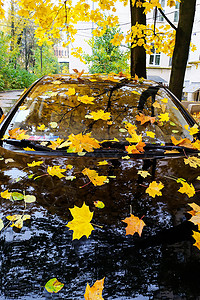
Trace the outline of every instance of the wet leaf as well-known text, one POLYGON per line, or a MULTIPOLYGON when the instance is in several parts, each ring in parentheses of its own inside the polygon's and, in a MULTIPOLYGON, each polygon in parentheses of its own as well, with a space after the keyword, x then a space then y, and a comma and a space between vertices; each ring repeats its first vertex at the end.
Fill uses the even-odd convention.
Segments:
POLYGON ((165 122, 169 121, 169 113, 165 113, 161 114, 157 117, 159 117, 161 122, 162 122, 166 121, 165 122))
POLYGON ((74 181, 72 180, 76 179, 76 176, 66 176, 65 179, 68 180, 74 181))
POLYGON ((52 129, 57 128, 58 124, 57 122, 51 122, 49 123, 51 127, 52 128, 54 128, 52 129))
POLYGON ((57 85, 63 84, 62 83, 62 81, 56 80, 52 82, 52 84, 57 85))
POLYGON ((24 148, 23 149, 23 150, 28 151, 36 151, 32 148, 28 147, 24 148))
POLYGON ((181 182, 182 186, 178 191, 183 194, 184 193, 188 195, 188 197, 193 197, 195 194, 195 190, 193 185, 191 184, 193 183, 189 184, 186 182, 181 182))
POLYGON ((8 164, 6 163, 11 163, 15 161, 11 158, 7 158, 9 159, 5 159, 5 163, 8 164))
POLYGON ((32 167, 39 166, 45 161, 36 161, 38 162, 34 161, 31 163, 27 163, 28 167, 32 167))
POLYGON ((195 239, 195 243, 192 245, 196 246, 200 251, 200 233, 195 231, 193 231, 193 235, 191 236, 195 239))
POLYGON ((147 171, 140 170, 140 172, 139 170, 137 174, 141 175, 143 178, 147 178, 145 177, 150 176, 152 175, 147 171))
POLYGON ((88 238, 91 233, 94 229, 90 222, 91 221, 93 216, 93 212, 89 211, 89 206, 87 206, 84 202, 81 208, 74 206, 74 208, 69 209, 73 217, 73 220, 67 223, 69 224, 65 225, 71 230, 73 231, 73 240, 75 239, 79 239, 83 236, 85 235, 88 238))
POLYGON ((102 201, 98 200, 96 201, 94 201, 95 208, 96 207, 102 209, 106 206, 105 205, 102 201))
POLYGON ((152 138, 155 138, 155 133, 151 131, 146 131, 146 135, 152 138))
POLYGON ((24 198, 24 195, 22 193, 14 192, 12 194, 12 199, 16 201, 21 200, 25 199, 24 198))
POLYGON ((130 159, 130 156, 126 155, 128 156, 123 156, 122 159, 125 160, 126 158, 126 160, 130 159))
POLYGON ((195 168, 200 167, 200 158, 193 156, 187 158, 185 158, 184 161, 186 165, 188 164, 191 166, 189 167, 193 167, 195 168))
POLYGON ((88 169, 90 168, 85 168, 82 172, 83 174, 88 176, 91 182, 96 186, 100 186, 104 184, 105 184, 106 179, 107 181, 107 176, 99 176, 97 172, 94 170, 88 169))
POLYGON ((6 217, 8 220, 12 222, 13 223, 9 226, 14 227, 21 229, 23 226, 23 222, 26 220, 30 219, 32 217, 29 215, 14 215, 10 216, 10 215, 6 217))
POLYGON ((32 203, 36 201, 36 197, 33 195, 25 195, 24 197, 24 201, 27 203, 32 203))
POLYGON ((12 195, 12 193, 8 192, 8 188, 6 191, 2 192, 1 193, 1 197, 5 199, 10 199, 12 195))
POLYGON ((132 214, 130 214, 130 217, 128 217, 123 220, 121 220, 129 225, 126 228, 126 235, 133 235, 137 232, 139 235, 140 237, 144 226, 146 225, 143 220, 140 219, 132 214))
POLYGON ((193 148, 193 146, 190 140, 186 138, 179 140, 175 140, 177 139, 173 136, 171 136, 172 143, 175 145, 186 147, 191 148, 193 148))
POLYGON ((9 138, 18 140, 27 139, 29 138, 29 135, 26 135, 27 130, 24 130, 19 128, 15 128, 11 130, 9 130, 9 136, 8 136, 9 138))
POLYGON ((145 116, 144 114, 140 113, 138 114, 140 115, 136 115, 136 121, 142 122, 140 124, 142 125, 148 122, 150 122, 152 124, 154 123, 156 119, 155 117, 145 116))
POLYGON ((91 137, 91 133, 83 135, 82 133, 76 135, 72 134, 68 137, 68 142, 70 142, 69 147, 69 151, 75 152, 80 153, 78 152, 83 152, 83 150, 90 152, 93 152, 94 150, 95 149, 100 148, 100 144, 99 143, 96 139, 92 138, 91 137))
POLYGON ((43 131, 47 128, 44 124, 40 124, 42 125, 37 126, 37 129, 43 131))
POLYGON ((92 113, 91 111, 89 115, 90 117, 88 118, 91 118, 95 120, 99 120, 100 119, 105 120, 109 120, 111 116, 110 117, 110 112, 104 112, 104 110, 99 110, 96 112, 92 111, 92 113))
POLYGON ((76 99, 79 101, 85 104, 94 104, 94 102, 92 102, 96 99, 94 97, 90 97, 87 95, 83 95, 85 96, 80 96, 76 99))
POLYGON ((105 298, 102 298, 102 293, 104 286, 104 279, 106 278, 101 279, 103 280, 97 280, 91 288, 87 282, 87 284, 84 296, 85 300, 102 300, 105 298))
POLYGON ((2 219, 0 219, 0 231, 4 228, 4 224, 2 219))
POLYGON ((101 165, 108 165, 108 162, 105 160, 103 161, 98 162, 99 167, 101 165))
POLYGON ((64 284, 60 282, 55 278, 53 278, 49 280, 45 285, 46 290, 50 293, 56 293, 58 292, 63 288, 64 284))
POLYGON ((184 128, 189 131, 190 135, 193 135, 199 132, 198 126, 196 123, 193 127, 189 127, 189 125, 185 125, 184 128))
POLYGON ((154 181, 150 183, 148 188, 147 188, 145 192, 149 194, 151 196, 155 198, 155 196, 162 196, 162 194, 160 190, 165 186, 160 182, 158 183, 155 181, 154 181))
POLYGON ((52 176, 56 176, 60 178, 65 177, 65 175, 61 174, 67 170, 65 169, 61 169, 60 166, 54 166, 52 167, 48 166, 47 171, 48 174, 52 176))
POLYGON ((119 131, 123 133, 128 131, 124 128, 120 128, 119 131))

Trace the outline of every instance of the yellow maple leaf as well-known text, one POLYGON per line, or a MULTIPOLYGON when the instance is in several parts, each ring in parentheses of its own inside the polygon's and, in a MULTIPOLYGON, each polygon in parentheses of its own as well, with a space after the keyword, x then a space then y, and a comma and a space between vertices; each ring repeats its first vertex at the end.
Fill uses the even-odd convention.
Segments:
POLYGON ((160 114, 158 117, 161 119, 159 120, 163 122, 166 121, 166 122, 169 121, 169 113, 162 113, 164 114, 160 114))
POLYGON ((155 181, 154 181, 150 183, 148 188, 147 188, 145 192, 149 194, 151 196, 155 198, 156 195, 159 196, 163 195, 162 194, 160 190, 165 186, 160 182, 158 183, 155 181))
POLYGON ((185 138, 180 140, 175 140, 177 139, 173 136, 171 136, 172 143, 175 145, 181 146, 189 148, 193 148, 193 145, 189 139, 185 138))
POLYGON ((144 114, 140 113, 138 114, 140 115, 136 115, 136 120, 141 122, 141 125, 145 124, 146 122, 150 122, 152 125, 155 121, 155 117, 145 116, 144 114))
POLYGON ((200 248, 200 233, 195 231, 193 231, 193 235, 191 236, 195 239, 195 243, 193 245, 197 247, 199 250, 200 248))
POLYGON ((83 95, 85 96, 80 96, 76 99, 79 101, 85 104, 94 104, 94 102, 93 102, 95 98, 94 97, 90 97, 87 95, 83 95))
POLYGON ((107 176, 99 176, 97 172, 94 170, 88 169, 90 168, 86 168, 81 172, 85 175, 87 175, 91 182, 96 186, 100 186, 104 184, 105 184, 106 179, 107 181, 107 176))
POLYGON ((91 137, 91 133, 86 134, 84 135, 81 133, 76 135, 72 134, 68 137, 68 142, 70 142, 69 149, 69 151, 76 152, 82 152, 83 150, 84 149, 89 152, 93 152, 95 148, 100 148, 100 144, 99 143, 96 139, 92 138, 91 137))
POLYGON ((155 133, 151 131, 146 131, 146 135, 152 138, 155 138, 155 133))
POLYGON ((192 157, 184 158, 184 160, 185 164, 189 164, 191 166, 189 167, 193 167, 195 168, 200 167, 200 158, 194 156, 190 156, 192 157))
POLYGON ((32 163, 28 163, 26 164, 30 167, 40 166, 44 161, 36 161, 38 162, 34 161, 32 163))
POLYGON ((69 224, 65 225, 70 229, 68 230, 73 230, 73 240, 75 239, 79 239, 83 236, 85 235, 88 238, 91 233, 94 229, 90 222, 91 221, 93 216, 93 212, 89 211, 89 206, 87 206, 84 202, 81 208, 74 206, 74 208, 71 208, 69 209, 73 217, 73 220, 67 223, 69 224))
POLYGON ((37 126, 37 129, 40 130, 44 131, 47 127, 43 124, 39 125, 41 126, 37 126))
POLYGON ((156 101, 152 104, 154 108, 161 108, 161 104, 160 106, 159 102, 156 101))
POLYGON ((1 192, 1 197, 5 199, 10 199, 12 194, 13 193, 8 192, 8 189, 3 192, 1 192))
POLYGON ((96 281, 92 287, 91 288, 87 282, 87 284, 84 296, 85 300, 103 300, 102 296, 102 292, 104 287, 104 280, 106 278, 102 278, 104 279, 99 280, 96 281))
POLYGON ((54 166, 52 167, 48 166, 47 170, 48 174, 52 176, 56 176, 60 178, 65 177, 65 175, 61 174, 66 171, 66 169, 62 169, 61 170, 60 165, 58 166, 54 166))
POLYGON ((196 123, 193 127, 189 127, 189 125, 185 125, 184 127, 188 132, 189 130, 190 135, 193 135, 199 132, 198 126, 196 123))
POLYGON ((140 219, 132 214, 130 214, 130 217, 128 217, 123 220, 121 220, 129 225, 126 228, 126 235, 133 235, 137 232, 139 235, 140 237, 144 226, 146 225, 143 220, 140 219))
MULTIPOLYGON (((103 120, 109 120, 110 118, 111 117, 109 112, 105 112, 101 109, 96 112, 93 111, 89 113, 89 119, 90 118, 96 120, 102 119, 103 120)), ((88 115, 84 116, 87 117, 88 115)))
POLYGON ((187 197, 193 197, 195 193, 195 190, 193 185, 191 184, 193 183, 189 184, 186 182, 181 181, 182 187, 180 187, 178 191, 181 193, 185 193, 189 196, 187 197))
POLYGON ((161 99, 162 102, 166 104, 167 102, 168 104, 168 99, 166 98, 161 99))
POLYGON ((193 216, 200 214, 200 206, 193 202, 194 203, 188 203, 189 206, 192 207, 193 210, 192 211, 188 211, 188 213, 189 213, 193 216))
POLYGON ((47 146, 53 150, 57 150, 55 149, 58 148, 64 140, 59 138, 56 138, 58 139, 54 141, 50 141, 51 145, 47 146))
POLYGON ((29 135, 26 135, 27 130, 25 130, 18 128, 13 128, 15 129, 9 130, 9 138, 18 140, 27 139, 29 138, 29 135))

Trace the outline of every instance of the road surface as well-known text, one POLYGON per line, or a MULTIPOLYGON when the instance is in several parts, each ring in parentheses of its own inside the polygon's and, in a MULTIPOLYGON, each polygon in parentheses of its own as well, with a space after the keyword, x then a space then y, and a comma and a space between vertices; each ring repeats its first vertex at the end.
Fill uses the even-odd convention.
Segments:
POLYGON ((3 110, 4 113, 7 113, 13 105, 19 98, 23 90, 13 90, 15 91, 10 91, 0 92, 0 105, 3 110))

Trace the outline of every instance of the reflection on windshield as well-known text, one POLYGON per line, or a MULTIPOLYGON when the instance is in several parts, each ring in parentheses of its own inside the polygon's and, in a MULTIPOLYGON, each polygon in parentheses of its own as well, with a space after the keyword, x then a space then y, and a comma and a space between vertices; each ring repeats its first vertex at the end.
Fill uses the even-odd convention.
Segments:
POLYGON ((131 124, 136 126, 137 134, 142 134, 143 142, 154 143, 171 143, 171 136, 191 139, 191 134, 183 127, 188 124, 173 102, 163 89, 157 86, 150 86, 147 84, 137 84, 130 82, 119 84, 104 81, 92 82, 86 79, 81 82, 67 79, 64 81, 56 81, 49 77, 35 87, 19 108, 7 131, 17 128, 24 129, 31 140, 50 141, 60 139, 67 140, 70 135, 85 134, 91 133, 91 137, 99 141, 115 139, 123 143, 130 135, 126 128, 126 124, 131 124))

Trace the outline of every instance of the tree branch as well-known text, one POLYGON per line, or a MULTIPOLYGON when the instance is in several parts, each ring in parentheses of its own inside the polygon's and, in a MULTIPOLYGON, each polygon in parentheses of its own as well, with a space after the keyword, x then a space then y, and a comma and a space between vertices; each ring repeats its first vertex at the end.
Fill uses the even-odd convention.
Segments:
POLYGON ((174 30, 177 30, 176 26, 170 21, 162 10, 163 9, 158 8, 159 11, 164 18, 170 25, 174 30))

